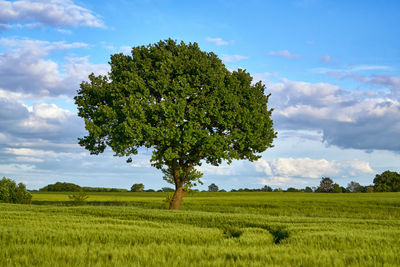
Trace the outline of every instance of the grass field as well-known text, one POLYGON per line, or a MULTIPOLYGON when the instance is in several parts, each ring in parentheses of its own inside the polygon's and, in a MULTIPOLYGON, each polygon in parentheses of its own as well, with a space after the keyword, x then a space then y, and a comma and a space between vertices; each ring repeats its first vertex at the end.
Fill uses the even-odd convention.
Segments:
POLYGON ((400 193, 342 194, 242 192, 244 193, 196 193, 185 197, 180 211, 168 211, 164 193, 89 193, 89 205, 76 207, 68 205, 68 194, 54 193, 33 193, 33 205, 0 204, 0 266, 400 266, 400 193))

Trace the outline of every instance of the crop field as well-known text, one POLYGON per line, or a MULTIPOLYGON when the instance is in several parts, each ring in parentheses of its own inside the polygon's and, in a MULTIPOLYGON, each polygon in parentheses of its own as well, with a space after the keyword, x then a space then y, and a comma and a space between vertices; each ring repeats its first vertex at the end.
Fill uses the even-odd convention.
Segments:
POLYGON ((338 194, 259 192, 221 193, 200 193, 190 194, 185 197, 180 211, 169 211, 165 202, 166 193, 89 193, 88 204, 84 206, 70 206, 67 193, 33 193, 33 205, 0 204, 0 266, 400 266, 400 193, 338 194))

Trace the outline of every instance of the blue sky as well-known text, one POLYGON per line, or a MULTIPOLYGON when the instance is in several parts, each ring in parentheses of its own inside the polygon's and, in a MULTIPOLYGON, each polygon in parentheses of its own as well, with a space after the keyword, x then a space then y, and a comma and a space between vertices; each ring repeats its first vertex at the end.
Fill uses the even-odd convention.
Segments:
POLYGON ((351 180, 370 185, 375 175, 386 170, 400 171, 400 37, 400 3, 396 1, 325 1, 319 0, 287 1, 62 1, 0 1, 0 141, 0 175, 24 182, 33 190, 58 181, 72 182, 80 185, 128 188, 134 183, 144 183, 146 188, 157 189, 168 185, 162 179, 162 173, 149 165, 151 150, 142 149, 129 165, 124 158, 113 157, 111 150, 94 157, 77 145, 77 139, 85 134, 83 122, 77 115, 73 99, 80 84, 90 73, 107 74, 109 55, 120 52, 129 53, 130 47, 152 43, 168 38, 198 43, 202 50, 215 52, 230 70, 244 68, 257 80, 262 80, 271 96, 269 105, 274 109, 273 118, 278 137, 274 142, 275 147, 264 152, 258 162, 236 161, 229 166, 225 164, 218 167, 203 165, 199 169, 204 172, 204 189, 211 183, 215 183, 221 188, 257 188, 267 185, 274 187, 301 187, 318 185, 322 176, 328 176, 345 187, 351 180))

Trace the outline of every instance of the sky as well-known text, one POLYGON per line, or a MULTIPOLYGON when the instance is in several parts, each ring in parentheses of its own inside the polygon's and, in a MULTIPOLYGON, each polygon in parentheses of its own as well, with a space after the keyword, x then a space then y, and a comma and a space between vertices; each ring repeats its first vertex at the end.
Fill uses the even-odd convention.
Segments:
POLYGON ((329 177, 342 186, 354 180, 363 185, 372 184, 375 175, 387 170, 400 172, 400 15, 400 1, 330 1, 326 0, 250 1, 225 0, 201 1, 144 0, 88 1, 51 0, 43 1, 0 1, 0 175, 25 183, 29 189, 37 189, 54 182, 70 182, 83 186, 130 188, 133 183, 143 183, 146 189, 157 189, 171 185, 162 180, 162 172, 150 166, 151 149, 141 149, 130 164, 126 163, 126 158, 114 157, 111 150, 99 155, 92 155, 77 144, 77 139, 86 135, 83 120, 79 117, 73 100, 81 82, 87 80, 88 74, 105 75, 109 70, 108 62, 112 54, 121 53, 129 54, 132 46, 148 45, 169 38, 186 42, 197 42, 202 50, 216 53, 229 70, 246 69, 253 77, 255 82, 261 80, 266 86, 266 94, 270 94, 269 107, 274 109, 272 117, 278 136, 274 141, 274 147, 260 154, 261 158, 257 162, 237 161, 217 167, 204 164, 199 168, 203 173, 204 185, 197 187, 202 190, 212 183, 227 190, 234 188, 260 188, 266 185, 276 188, 318 186, 322 177, 329 177))

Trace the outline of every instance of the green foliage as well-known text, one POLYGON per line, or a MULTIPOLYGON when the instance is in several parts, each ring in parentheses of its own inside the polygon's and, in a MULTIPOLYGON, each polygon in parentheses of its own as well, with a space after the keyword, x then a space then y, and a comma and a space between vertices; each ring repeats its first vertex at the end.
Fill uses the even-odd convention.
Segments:
POLYGON ((311 187, 307 186, 306 188, 305 186, 304 192, 308 193, 312 193, 313 191, 311 187))
POLYGON ((360 192, 364 191, 363 190, 363 187, 357 182, 351 181, 347 186, 346 190, 349 192, 355 193, 360 192))
POLYGON ((342 187, 340 187, 340 185, 336 183, 334 183, 333 186, 332 190, 329 192, 336 193, 342 193, 343 191, 342 187))
POLYGON ((164 187, 160 190, 163 192, 173 192, 176 191, 172 188, 168 187, 164 187))
POLYGON ((131 55, 115 54, 110 57, 111 72, 105 76, 89 75, 89 82, 82 82, 75 99, 78 109, 78 115, 84 119, 88 135, 79 140, 79 144, 94 154, 102 153, 108 145, 118 156, 128 156, 128 162, 132 161, 131 156, 137 154, 139 147, 153 148, 152 165, 171 174, 176 188, 191 188, 193 180, 198 181, 199 175, 193 170, 203 162, 218 166, 224 159, 229 163, 234 159, 247 159, 251 161, 258 159, 260 153, 271 147, 273 140, 276 136, 271 118, 272 109, 268 108, 269 95, 264 95, 265 87, 261 82, 252 83, 252 77, 244 70, 228 71, 222 62, 214 53, 201 51, 197 43, 178 43, 170 39, 152 45, 133 47, 131 55))
POLYGON ((213 183, 208 186, 208 191, 211 192, 218 192, 218 188, 219 190, 218 186, 213 183))
POLYGON ((84 190, 80 190, 78 191, 77 191, 68 196, 71 201, 72 201, 73 205, 85 205, 89 197, 86 192, 82 191, 84 190))
POLYGON ((328 177, 322 177, 320 183, 319 187, 317 188, 316 192, 320 192, 327 193, 332 192, 334 188, 334 183, 332 179, 328 177))
POLYGON ((172 192, 168 192, 168 193, 163 201, 167 203, 168 205, 171 204, 171 203, 173 200, 174 195, 173 190, 172 192))
POLYGON ((131 188, 131 192, 143 192, 144 190, 144 186, 141 182, 140 184, 133 184, 131 188))
POLYGON ((268 192, 272 192, 273 191, 271 187, 267 185, 265 185, 262 189, 261 187, 261 191, 268 192))
POLYGON ((396 172, 388 171, 386 171, 381 174, 377 174, 373 180, 374 184, 374 191, 379 192, 400 192, 400 174, 396 172))
POLYGON ((30 204, 31 202, 32 194, 28 191, 27 191, 26 187, 23 183, 19 183, 18 186, 17 186, 15 181, 4 177, 0 180, 0 202, 10 203, 23 204, 30 204))
POLYGON ((128 190, 126 189, 116 188, 112 188, 96 187, 81 187, 84 192, 128 192, 128 190))
POLYGON ((81 187, 78 185, 71 183, 61 182, 57 182, 54 184, 50 184, 38 190, 40 191, 59 192, 72 192, 81 190, 81 187))

